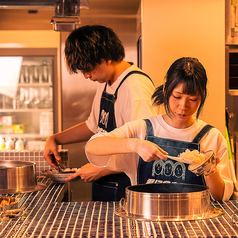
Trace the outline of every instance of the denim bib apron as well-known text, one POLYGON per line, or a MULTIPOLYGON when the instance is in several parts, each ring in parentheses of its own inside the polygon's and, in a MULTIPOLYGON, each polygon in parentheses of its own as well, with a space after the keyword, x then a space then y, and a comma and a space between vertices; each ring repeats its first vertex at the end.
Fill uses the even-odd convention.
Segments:
MULTIPOLYGON (((188 170, 188 164, 182 163, 168 158, 166 161, 162 160, 157 160, 149 162, 145 162, 142 158, 139 158, 139 164, 138 169, 137 180, 138 184, 153 183, 187 183, 192 184, 205 185, 204 176, 196 176, 195 174, 188 170)), ((149 119, 145 119, 147 129, 147 134, 145 139, 154 143, 170 154, 169 155, 173 156, 177 156, 183 152, 187 149, 192 150, 196 150, 200 151, 200 146, 199 142, 201 139, 213 126, 209 125, 204 126, 196 136, 192 142, 180 141, 179 140, 167 139, 154 136, 153 127, 151 122, 149 119)))
POLYGON ((118 91, 123 82, 125 81, 128 76, 135 73, 144 75, 149 78, 149 76, 144 73, 143 72, 134 70, 134 71, 129 72, 123 79, 117 88, 114 94, 108 94, 106 91, 107 84, 106 84, 103 92, 101 98, 100 107, 100 111, 98 125, 99 128, 98 131, 105 131, 109 132, 117 128, 116 124, 114 108, 114 105, 117 98, 118 91))
MULTIPOLYGON (((131 185, 129 177, 124 173, 114 174, 105 176, 96 181, 92 182, 92 201, 119 201, 123 197, 125 197, 125 188, 131 185)), ((105 86, 104 90, 102 94, 100 105, 100 111, 98 125, 98 131, 105 131, 109 132, 117 128, 115 116, 114 105, 116 101, 119 88, 126 79, 126 78, 132 74, 141 74, 147 77, 151 80, 148 75, 140 71, 135 70, 128 73, 123 79, 117 88, 114 94, 108 94, 106 91, 107 83, 105 86)))

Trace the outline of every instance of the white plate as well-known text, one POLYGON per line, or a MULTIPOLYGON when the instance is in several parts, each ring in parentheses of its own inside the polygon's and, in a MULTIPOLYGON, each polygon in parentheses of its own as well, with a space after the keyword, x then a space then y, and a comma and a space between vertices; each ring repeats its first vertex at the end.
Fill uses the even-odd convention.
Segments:
MULTIPOLYGON (((73 171, 77 171, 81 168, 67 168, 64 170, 68 172, 66 173, 59 173, 58 170, 54 169, 46 170, 41 172, 42 174, 43 175, 49 178, 54 182, 61 183, 66 183, 65 179, 69 177, 71 175, 75 173, 76 172, 70 172, 73 171)), ((79 175, 78 177, 77 177, 74 179, 69 181, 72 182, 76 181, 80 179, 79 175)))

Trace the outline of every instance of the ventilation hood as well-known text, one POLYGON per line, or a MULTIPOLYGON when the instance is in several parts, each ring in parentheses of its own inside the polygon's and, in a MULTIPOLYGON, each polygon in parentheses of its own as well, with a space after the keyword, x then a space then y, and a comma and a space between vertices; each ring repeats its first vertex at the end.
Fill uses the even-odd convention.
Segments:
MULTIPOLYGON (((31 9, 50 8, 54 8, 55 3, 58 2, 66 2, 64 3, 71 2, 79 2, 76 0, 36 0, 22 0, 24 1, 18 0, 0 0, 0 8, 16 9, 17 8, 31 9)), ((88 9, 88 1, 86 0, 79 0, 80 4, 80 8, 88 9)))
POLYGON ((37 9, 35 10, 40 9, 50 8, 54 9, 54 15, 49 23, 53 24, 55 32, 56 31, 71 31, 75 29, 80 23, 80 9, 87 9, 89 8, 87 0, 26 0, 22 1, 16 0, 0 0, 0 8, 5 9, 32 9, 30 10, 37 9))

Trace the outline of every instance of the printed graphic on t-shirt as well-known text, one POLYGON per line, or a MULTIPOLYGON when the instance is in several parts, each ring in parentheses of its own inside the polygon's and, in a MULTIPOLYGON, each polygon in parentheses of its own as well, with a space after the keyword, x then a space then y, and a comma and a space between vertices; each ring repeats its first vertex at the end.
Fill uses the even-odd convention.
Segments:
POLYGON ((105 126, 106 129, 107 127, 109 115, 109 112, 105 112, 103 109, 101 112, 100 119, 100 121, 99 121, 101 124, 105 126))
POLYGON ((97 133, 107 133, 107 131, 99 127, 97 129, 97 133))

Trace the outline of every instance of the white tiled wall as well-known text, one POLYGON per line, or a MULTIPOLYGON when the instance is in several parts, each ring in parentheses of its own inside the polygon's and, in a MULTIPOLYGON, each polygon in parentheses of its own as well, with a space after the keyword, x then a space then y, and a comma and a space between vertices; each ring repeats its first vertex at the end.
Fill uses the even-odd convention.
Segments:
MULTIPOLYGON (((21 151, 9 150, 3 150, 1 151, 0 152, 0 161, 3 160, 25 161, 27 161, 34 162, 36 165, 36 176, 39 176, 41 173, 41 171, 47 170, 52 168, 46 161, 43 157, 44 150, 25 150, 21 151)), ((68 162, 68 150, 60 150, 59 152, 62 159, 62 161, 66 166, 67 168, 68 162)))

